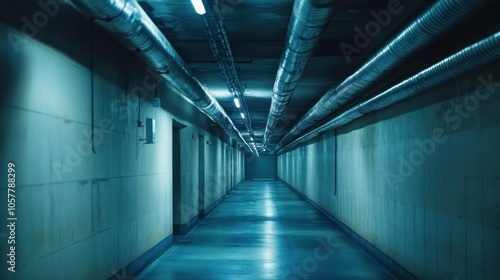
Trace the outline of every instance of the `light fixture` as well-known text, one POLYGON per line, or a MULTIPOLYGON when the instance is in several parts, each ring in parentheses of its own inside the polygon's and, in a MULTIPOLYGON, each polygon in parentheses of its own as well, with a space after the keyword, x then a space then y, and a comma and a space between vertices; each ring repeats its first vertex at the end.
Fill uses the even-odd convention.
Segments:
POLYGON ((201 15, 204 15, 206 13, 202 0, 191 0, 192 3, 194 7, 196 12, 201 15))
POLYGON ((253 141, 254 141, 253 137, 250 137, 250 140, 253 141))
POLYGON ((245 115, 242 111, 240 114, 241 114, 242 119, 245 119, 245 115))
POLYGON ((238 108, 242 107, 241 106, 238 98, 236 96, 234 99, 235 106, 238 108))

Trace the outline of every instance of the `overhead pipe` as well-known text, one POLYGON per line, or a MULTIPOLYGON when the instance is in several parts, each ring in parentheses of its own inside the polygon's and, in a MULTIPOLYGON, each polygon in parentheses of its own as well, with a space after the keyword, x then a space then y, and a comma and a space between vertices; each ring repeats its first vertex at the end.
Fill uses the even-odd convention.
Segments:
POLYGON ((430 42, 463 19, 473 11, 478 9, 489 0, 441 0, 429 8, 425 13, 420 16, 394 39, 391 41, 358 70, 340 84, 331 88, 295 125, 280 141, 277 145, 277 149, 284 146, 298 136, 313 127, 316 123, 353 98, 374 85, 377 80, 394 69, 396 65, 403 61, 406 57, 415 53, 430 43, 430 42))
POLYGON ((500 31, 489 37, 474 44, 409 78, 378 95, 353 107, 319 127, 303 135, 278 151, 280 154, 287 151, 300 144, 308 141, 319 135, 344 125, 368 113, 384 108, 397 102, 420 93, 426 90, 441 84, 479 67, 494 61, 500 58, 500 31))
POLYGON ((279 67, 273 89, 272 101, 263 140, 264 147, 265 149, 277 125, 278 120, 285 110, 308 63, 320 41, 322 35, 333 15, 334 9, 333 4, 336 0, 296 0, 294 3, 293 13, 289 24, 286 45, 280 61, 279 67))
POLYGON ((84 14, 95 20, 127 48, 136 52, 137 56, 154 69, 166 80, 172 85, 176 92, 218 124, 229 136, 237 141, 247 151, 252 152, 248 145, 218 102, 211 96, 200 82, 196 79, 187 65, 177 53, 170 43, 135 0, 72 0, 79 10, 84 14))
POLYGON ((220 9, 218 0, 213 0, 207 7, 207 13, 203 18, 205 29, 210 42, 210 46, 220 68, 232 97, 237 99, 240 105, 239 110, 246 115, 243 120, 248 132, 251 136, 255 133, 252 127, 251 118, 246 101, 244 97, 244 88, 240 82, 234 59, 224 26, 222 17, 221 16, 222 12, 220 9), (211 29, 216 29, 215 33, 211 29))

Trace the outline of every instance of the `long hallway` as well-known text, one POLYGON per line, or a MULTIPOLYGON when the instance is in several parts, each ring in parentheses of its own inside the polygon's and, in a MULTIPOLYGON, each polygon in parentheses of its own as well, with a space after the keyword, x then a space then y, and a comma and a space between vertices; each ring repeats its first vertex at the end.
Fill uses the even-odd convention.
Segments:
POLYGON ((279 181, 245 181, 238 185, 226 198, 224 202, 187 235, 174 237, 174 246, 140 275, 138 279, 158 280, 163 279, 328 279, 394 279, 388 272, 364 251, 357 246, 354 241, 283 183, 279 181))
POLYGON ((500 279, 500 59, 499 0, 282 0, 278 1, 260 0, 0 0, 0 156, 0 220, 0 280, 261 279, 364 279, 481 280, 500 279))

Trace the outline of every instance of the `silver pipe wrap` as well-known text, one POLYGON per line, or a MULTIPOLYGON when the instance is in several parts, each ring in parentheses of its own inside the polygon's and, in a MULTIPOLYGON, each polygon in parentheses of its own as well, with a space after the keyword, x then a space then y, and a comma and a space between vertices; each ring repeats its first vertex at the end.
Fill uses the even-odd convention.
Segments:
POLYGON ((295 138, 313 127, 318 121, 323 119, 348 101, 357 96, 371 87, 382 77, 391 71, 408 56, 415 53, 420 50, 441 34, 460 21, 473 11, 478 9, 485 4, 489 0, 441 0, 432 6, 383 48, 358 70, 336 87, 332 87, 296 124, 280 141, 277 146, 277 150, 289 143, 295 138))
POLYGON ((167 39, 135 0, 71 0, 82 13, 96 20, 96 22, 109 32, 128 49, 135 51, 137 56, 148 65, 160 73, 163 78, 167 80, 178 93, 219 125, 230 137, 234 139, 245 149, 251 153, 251 149, 220 105, 194 76, 187 65, 178 54, 167 39))
POLYGON ((304 70, 313 54, 321 39, 322 35, 333 15, 334 9, 333 4, 336 0, 295 0, 294 7, 291 19, 288 28, 288 32, 286 46, 281 58, 273 90, 272 101, 264 135, 264 147, 265 149, 277 125, 278 120, 285 110, 291 99, 304 70))
POLYGON ((282 153, 321 134, 344 125, 355 119, 373 111, 379 110, 400 101, 420 93, 428 89, 439 85, 470 71, 500 58, 500 31, 489 37, 470 46, 396 85, 376 96, 353 107, 329 121, 323 125, 309 132, 298 138, 286 146, 280 149, 279 153, 282 153))

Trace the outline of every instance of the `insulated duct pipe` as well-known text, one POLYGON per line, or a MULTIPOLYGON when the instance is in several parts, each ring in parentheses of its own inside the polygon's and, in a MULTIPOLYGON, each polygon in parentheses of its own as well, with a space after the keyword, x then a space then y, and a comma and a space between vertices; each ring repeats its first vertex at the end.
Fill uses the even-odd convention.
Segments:
POLYGON ((420 16, 409 26, 405 29, 394 39, 390 42, 357 71, 337 86, 330 89, 297 123, 283 138, 277 145, 277 149, 284 146, 298 136, 314 126, 317 121, 321 120, 345 103, 369 88, 380 78, 394 69, 397 64, 403 61, 405 57, 415 53, 421 49, 435 38, 460 21, 473 11, 478 9, 488 0, 441 0, 429 8, 424 14, 420 16))
POLYGON ((288 145, 280 149, 280 154, 325 132, 339 127, 370 112, 378 110, 422 92, 428 89, 439 85, 456 77, 500 58, 500 31, 491 36, 470 46, 396 85, 380 94, 353 107, 319 127, 298 138, 288 145))
POLYGON ((293 13, 288 28, 288 32, 286 46, 281 58, 273 90, 272 101, 263 140, 264 147, 265 149, 277 125, 278 120, 285 110, 308 63, 320 41, 323 33, 333 15, 334 8, 333 4, 336 0, 296 0, 294 3, 293 13))
POLYGON ((147 15, 135 0, 72 0, 80 11, 98 22, 102 27, 108 31, 127 48, 135 51, 139 58, 155 70, 172 85, 175 91, 195 106, 221 127, 229 136, 237 141, 246 151, 252 151, 218 102, 213 98, 193 75, 185 63, 162 33, 147 15))

